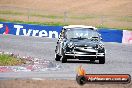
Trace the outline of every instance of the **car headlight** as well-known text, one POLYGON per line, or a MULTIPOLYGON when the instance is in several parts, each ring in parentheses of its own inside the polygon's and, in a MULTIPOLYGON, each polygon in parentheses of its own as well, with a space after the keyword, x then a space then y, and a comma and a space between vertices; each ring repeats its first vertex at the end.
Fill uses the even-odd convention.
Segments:
POLYGON ((103 44, 99 44, 98 47, 99 49, 103 49, 104 47, 104 45, 103 44))
POLYGON ((69 48, 73 48, 74 46, 73 42, 69 42, 68 45, 69 48))

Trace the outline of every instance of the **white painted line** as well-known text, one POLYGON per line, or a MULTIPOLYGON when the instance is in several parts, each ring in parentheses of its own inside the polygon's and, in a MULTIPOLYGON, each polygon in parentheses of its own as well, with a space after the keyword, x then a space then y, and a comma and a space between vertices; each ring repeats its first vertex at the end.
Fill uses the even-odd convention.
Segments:
POLYGON ((39 78, 32 78, 32 80, 43 80, 45 79, 39 78))

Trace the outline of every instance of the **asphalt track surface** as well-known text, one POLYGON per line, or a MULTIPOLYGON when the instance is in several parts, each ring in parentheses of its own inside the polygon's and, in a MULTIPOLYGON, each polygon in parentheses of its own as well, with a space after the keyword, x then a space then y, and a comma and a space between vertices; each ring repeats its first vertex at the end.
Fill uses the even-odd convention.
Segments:
POLYGON ((112 43, 103 43, 105 44, 106 52, 106 63, 104 64, 98 64, 98 61, 92 63, 89 61, 70 60, 69 59, 67 63, 64 63, 58 62, 54 60, 54 56, 55 52, 54 52, 56 44, 57 39, 52 39, 46 38, 22 36, 6 35, 0 35, 0 51, 10 52, 14 53, 19 54, 22 56, 30 56, 39 58, 47 60, 49 60, 60 65, 61 67, 61 69, 54 71, 48 71, 30 72, 16 72, 0 73, 0 79, 20 78, 25 79, 47 79, 45 78, 52 79, 75 79, 76 74, 76 70, 78 66, 82 65, 85 70, 86 70, 87 74, 130 74, 132 77, 132 43, 130 46, 130 44, 112 43))

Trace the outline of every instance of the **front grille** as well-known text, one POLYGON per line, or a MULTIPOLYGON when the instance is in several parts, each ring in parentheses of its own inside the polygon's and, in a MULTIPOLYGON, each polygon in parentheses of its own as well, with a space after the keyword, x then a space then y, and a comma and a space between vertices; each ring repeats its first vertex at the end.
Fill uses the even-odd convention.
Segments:
POLYGON ((82 53, 86 55, 96 55, 96 52, 88 52, 77 49, 74 49, 74 52, 78 53, 82 53))

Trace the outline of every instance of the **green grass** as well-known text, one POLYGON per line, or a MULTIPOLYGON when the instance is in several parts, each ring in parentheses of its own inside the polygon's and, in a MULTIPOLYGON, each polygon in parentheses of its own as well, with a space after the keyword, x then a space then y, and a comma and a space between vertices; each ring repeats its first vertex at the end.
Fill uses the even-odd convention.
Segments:
POLYGON ((0 54, 0 66, 11 66, 24 64, 26 62, 24 60, 18 59, 12 56, 3 54, 0 54))
POLYGON ((69 25, 67 23, 55 22, 45 22, 47 23, 39 22, 28 22, 15 20, 11 20, 1 19, 0 17, 0 22, 9 22, 18 23, 31 24, 43 25, 44 27, 45 25, 52 26, 60 26, 69 25))
POLYGON ((59 19, 64 18, 64 16, 50 15, 44 15, 33 13, 27 13, 29 12, 25 13, 20 12, 8 11, 0 11, 0 14, 9 15, 19 15, 30 16, 31 17, 32 16, 46 18, 56 19, 61 18, 59 19))
POLYGON ((116 20, 120 21, 131 22, 132 22, 132 16, 126 16, 128 17, 124 17, 116 19, 116 20))
MULTIPOLYGON (((29 24, 38 25, 47 26, 45 25, 50 26, 61 26, 70 25, 68 23, 54 22, 44 22, 46 23, 40 22, 28 22, 15 20, 11 20, 1 19, 0 17, 0 22, 11 22, 16 23, 29 24)), ((110 28, 124 30, 132 30, 132 27, 111 27, 108 25, 98 25, 95 27, 100 28, 110 28)))
POLYGON ((60 19, 64 18, 64 16, 60 16, 50 15, 46 15, 34 14, 30 14, 32 15, 28 15, 31 16, 39 17, 46 18, 56 19, 60 19))
POLYGON ((126 30, 130 30, 131 32, 132 28, 131 27, 127 28, 129 27, 111 27, 107 25, 98 25, 95 27, 100 28, 108 28, 113 29, 126 30))
POLYGON ((82 19, 80 20, 90 19, 97 18, 97 16, 88 15, 85 15, 81 16, 70 16, 67 18, 76 19, 82 19))
MULTIPOLYGON (((52 14, 45 15, 33 13, 27 13, 29 12, 25 13, 20 12, 8 11, 0 11, 0 15, 1 14, 7 15, 5 14, 10 15, 20 15, 31 16, 45 18, 56 19, 60 19, 64 18, 64 13, 59 16, 60 15, 50 15, 52 14), (61 15, 62 15, 62 16, 61 17, 61 15)), ((96 18, 96 16, 89 15, 86 15, 82 16, 68 16, 68 18, 75 19, 87 19, 96 18)))
MULTIPOLYGON (((45 15, 37 13, 30 13, 26 12, 28 13, 22 12, 24 13, 20 12, 10 11, 9 10, 3 11, 1 9, 0 14, 3 14, 3 16, 7 14, 8 15, 15 15, 22 16, 37 17, 41 17, 37 19, 46 18, 48 18, 53 20, 54 19, 63 19, 64 21, 64 13, 60 15, 46 14, 48 15, 43 14, 45 15)), ((56 21, 52 22, 48 22, 44 21, 46 22, 42 22, 34 21, 36 22, 30 21, 14 20, 8 20, 8 16, 7 19, 0 18, 0 22, 11 22, 16 23, 29 24, 33 24, 42 25, 47 26, 45 25, 52 26, 62 26, 70 24, 71 23, 65 22, 58 22, 56 21)), ((85 20, 85 19, 92 20, 96 20, 94 21, 98 20, 101 20, 100 16, 93 14, 95 15, 77 14, 79 15, 75 14, 73 15, 67 14, 66 17, 67 20, 72 19, 85 20)), ((132 30, 132 27, 130 26, 122 27, 121 23, 120 25, 115 26, 117 27, 112 27, 109 25, 98 25, 95 27, 102 28, 114 28, 124 30, 132 30)), ((125 17, 120 17, 112 18, 112 20, 114 20, 118 22, 128 22, 129 25, 131 21, 132 23, 132 16, 127 16, 125 17)), ((103 19, 106 20, 107 22, 107 19, 103 19)))
POLYGON ((0 14, 4 14, 13 15, 24 15, 24 13, 17 12, 11 11, 0 11, 0 14))

